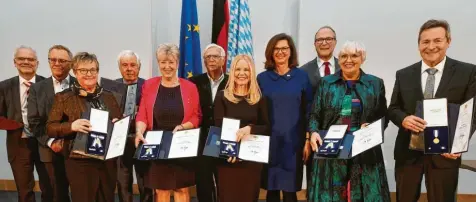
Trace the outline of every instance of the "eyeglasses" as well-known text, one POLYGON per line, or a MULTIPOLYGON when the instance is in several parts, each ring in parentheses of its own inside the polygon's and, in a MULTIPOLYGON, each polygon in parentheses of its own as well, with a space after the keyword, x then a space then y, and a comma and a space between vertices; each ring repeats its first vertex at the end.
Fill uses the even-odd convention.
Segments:
POLYGON ((35 58, 22 57, 18 57, 14 59, 18 62, 25 61, 26 60, 28 62, 34 62, 38 60, 35 58))
POLYGON ((361 54, 360 54, 354 53, 356 54, 349 54, 351 55, 347 54, 343 54, 339 56, 339 60, 344 60, 344 61, 348 59, 349 58, 353 59, 351 60, 356 60, 360 58, 361 56, 361 54))
POLYGON ((64 64, 71 61, 67 60, 54 58, 48 58, 48 61, 53 64, 55 64, 57 62, 60 64, 64 64))
POLYGON ((96 68, 92 69, 79 69, 75 70, 77 71, 83 75, 87 75, 88 73, 88 72, 92 75, 96 75, 98 73, 98 69, 96 68))
POLYGON ((290 47, 275 47, 274 50, 274 52, 279 53, 279 52, 286 53, 289 51, 290 47))
POLYGON ((208 55, 203 57, 207 60, 212 60, 210 59, 216 60, 221 59, 222 56, 218 55, 208 55))
POLYGON ((319 44, 325 43, 323 42, 330 43, 332 42, 336 39, 332 37, 328 37, 326 38, 319 38, 315 39, 315 43, 316 42, 319 44))

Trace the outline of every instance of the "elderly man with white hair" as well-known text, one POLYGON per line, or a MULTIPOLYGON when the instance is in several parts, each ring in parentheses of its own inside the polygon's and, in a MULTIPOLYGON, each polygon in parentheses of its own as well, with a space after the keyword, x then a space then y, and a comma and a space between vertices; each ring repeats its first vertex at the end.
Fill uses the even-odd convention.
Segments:
MULTIPOLYGON (((208 45, 203 52, 204 63, 208 72, 189 78, 197 86, 199 93, 201 109, 203 114, 203 120, 201 126, 201 134, 208 134, 209 127, 214 125, 213 108, 214 99, 217 92, 223 90, 228 80, 228 76, 224 73, 223 69, 225 62, 225 51, 221 46, 211 43, 213 44, 208 45)), ((197 197, 200 202, 216 202, 216 190, 214 180, 214 176, 216 172, 214 161, 212 158, 205 156, 200 156, 198 160, 196 175, 197 191, 197 197)), ((200 153, 201 155, 206 139, 207 135, 202 135, 200 142, 200 153)))
MULTIPOLYGON (((137 182, 140 194, 140 202, 152 202, 153 198, 152 189, 144 187, 144 174, 148 166, 148 162, 144 161, 140 161, 133 158, 135 150, 134 142, 135 132, 135 124, 132 124, 129 131, 130 136, 127 141, 124 153, 125 154, 118 159, 118 181, 117 185, 119 200, 121 202, 133 202, 133 192, 132 188, 133 180, 133 165, 135 168, 137 182)), ((128 91, 126 96, 125 94, 125 107, 124 111, 127 113, 131 112, 134 113, 140 101, 142 90, 142 86, 145 80, 138 76, 141 66, 141 61, 138 54, 130 50, 125 50, 120 52, 117 59, 118 65, 122 78, 115 79, 116 81, 128 85, 128 91)), ((131 123, 135 123, 135 121, 131 121, 131 123)))
MULTIPOLYGON (((346 42, 338 54, 338 61, 341 69, 334 74, 322 78, 318 83, 309 122, 309 130, 311 134, 310 144, 314 152, 323 143, 320 131, 327 130, 333 125, 347 125, 347 132, 351 133, 386 116, 387 106, 384 83, 382 79, 364 72, 361 67, 366 58, 366 51, 363 45, 357 42, 346 42)), ((390 195, 381 146, 376 146, 350 159, 315 159, 313 163, 312 181, 308 187, 308 201, 312 202, 329 201, 375 201, 390 202, 390 195)), ((387 119, 384 119, 384 129, 388 123, 387 119)))

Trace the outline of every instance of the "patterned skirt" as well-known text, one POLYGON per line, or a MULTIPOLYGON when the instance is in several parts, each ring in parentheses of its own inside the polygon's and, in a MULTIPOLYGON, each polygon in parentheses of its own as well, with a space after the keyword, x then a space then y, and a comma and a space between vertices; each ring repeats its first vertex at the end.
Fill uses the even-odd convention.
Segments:
POLYGON ((352 160, 328 159, 318 159, 314 160, 311 184, 308 187, 308 194, 309 202, 390 202, 390 195, 384 162, 370 165, 364 164, 354 164, 352 160))

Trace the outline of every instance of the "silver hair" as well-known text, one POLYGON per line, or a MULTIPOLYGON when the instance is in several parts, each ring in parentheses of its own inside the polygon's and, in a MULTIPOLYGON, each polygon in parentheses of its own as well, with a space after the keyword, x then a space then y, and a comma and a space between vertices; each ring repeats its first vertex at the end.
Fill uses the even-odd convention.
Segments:
POLYGON ((224 48, 214 43, 210 43, 212 44, 207 45, 205 49, 204 50, 203 54, 205 55, 206 52, 211 48, 218 48, 220 53, 220 56, 224 57, 226 54, 224 49, 222 49, 224 48))
POLYGON ((346 41, 342 46, 342 47, 339 52, 339 56, 345 53, 353 53, 357 52, 357 53, 361 54, 362 60, 365 61, 366 59, 366 50, 365 46, 361 43, 356 41, 346 41))
POLYGON ((314 41, 316 37, 319 32, 320 31, 324 29, 328 29, 332 31, 334 33, 334 37, 337 41, 337 36, 335 31, 331 26, 327 25, 320 27, 316 33, 315 32, 314 41))
POLYGON ((135 56, 139 67, 141 66, 141 62, 140 58, 138 54, 130 50, 124 50, 120 52, 117 58, 118 65, 120 66, 120 61, 122 57, 129 56, 135 56))
POLYGON ((158 55, 163 54, 167 55, 168 56, 170 55, 176 57, 176 60, 179 61, 180 57, 180 52, 178 46, 174 44, 170 43, 163 43, 165 44, 160 44, 156 52, 156 56, 158 57, 158 55))
POLYGON ((35 51, 32 47, 31 47, 23 45, 22 45, 18 47, 17 47, 14 52, 14 57, 16 57, 17 53, 18 55, 19 50, 24 49, 28 49, 32 51, 34 54, 36 59, 37 55, 36 49, 35 51))

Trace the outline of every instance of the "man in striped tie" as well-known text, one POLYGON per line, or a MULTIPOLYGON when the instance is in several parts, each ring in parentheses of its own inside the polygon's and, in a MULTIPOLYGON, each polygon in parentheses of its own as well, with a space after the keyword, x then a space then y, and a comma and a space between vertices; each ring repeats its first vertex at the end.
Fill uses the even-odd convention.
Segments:
POLYGON ((35 183, 33 171, 35 167, 39 177, 40 187, 42 194, 42 201, 52 201, 52 190, 48 188, 48 176, 44 164, 40 161, 38 147, 38 142, 29 129, 27 117, 27 101, 30 87, 33 83, 41 81, 45 78, 36 74, 38 63, 36 52, 30 47, 22 46, 16 49, 14 56, 14 64, 18 71, 19 75, 0 82, 0 116, 16 122, 21 123, 22 127, 11 130, 7 130, 7 150, 8 160, 11 166, 18 194, 18 202, 35 202, 35 196, 33 190, 35 183))
MULTIPOLYGON (((315 92, 317 87, 318 82, 321 78, 330 74, 333 74, 337 71, 341 69, 338 63, 338 59, 334 57, 333 53, 337 42, 335 30, 329 26, 322 26, 316 33, 314 39, 314 43, 315 49, 317 53, 317 57, 303 65, 301 68, 308 73, 311 84, 313 88, 313 92, 315 92)), ((312 158, 313 154, 308 141, 307 140, 304 150, 303 154, 306 165, 306 174, 307 182, 309 183, 311 178, 312 158)))

